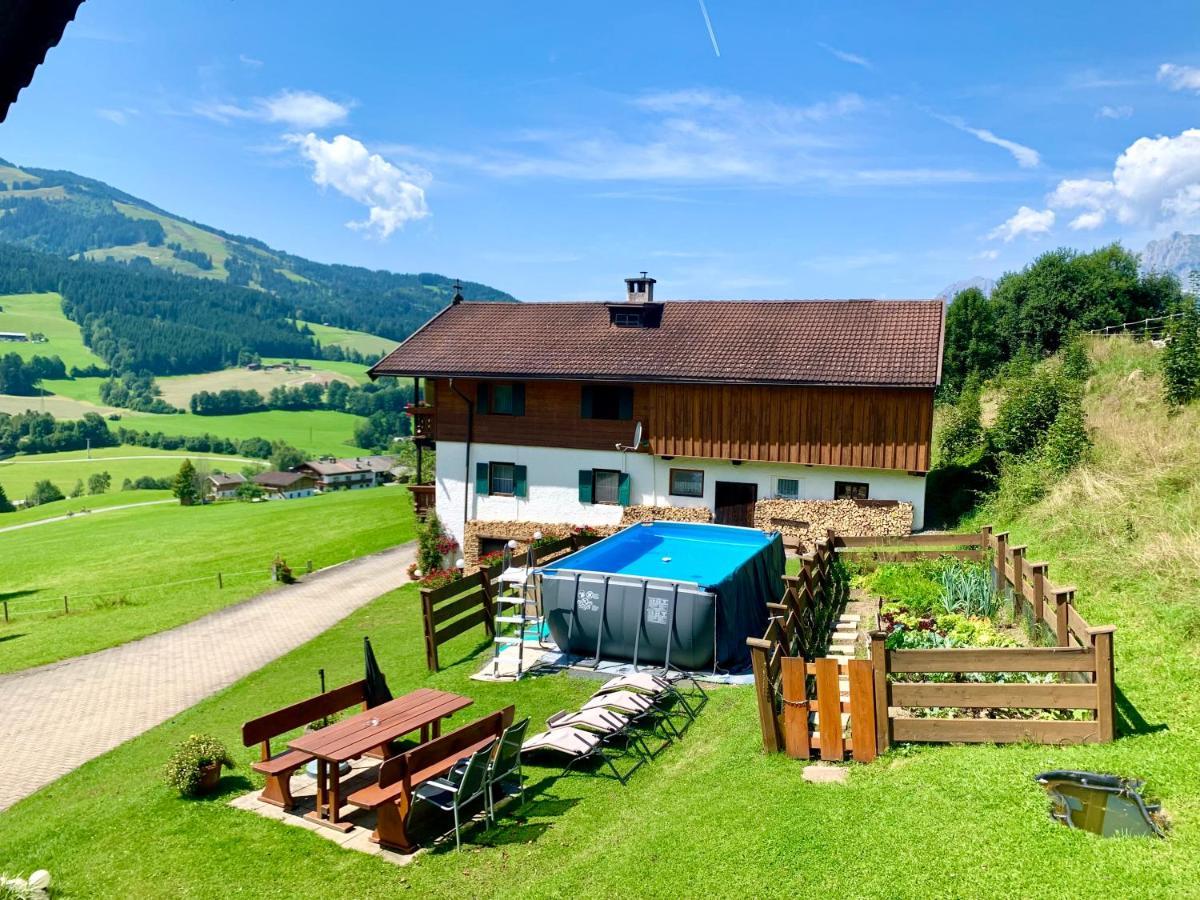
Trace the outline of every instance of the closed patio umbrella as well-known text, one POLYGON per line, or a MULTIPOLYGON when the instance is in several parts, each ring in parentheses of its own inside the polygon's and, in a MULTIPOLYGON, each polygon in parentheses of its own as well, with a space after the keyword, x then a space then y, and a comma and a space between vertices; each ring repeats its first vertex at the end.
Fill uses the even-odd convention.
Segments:
POLYGON ((376 660, 369 638, 364 636, 365 680, 366 684, 365 691, 368 708, 374 707, 393 699, 385 677, 376 660))

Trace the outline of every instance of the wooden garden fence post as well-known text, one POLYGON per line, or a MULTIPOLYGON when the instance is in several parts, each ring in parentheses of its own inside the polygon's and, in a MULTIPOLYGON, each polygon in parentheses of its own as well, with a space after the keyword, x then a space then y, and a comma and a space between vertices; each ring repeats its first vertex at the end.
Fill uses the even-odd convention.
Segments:
POLYGON ((1099 741, 1110 742, 1115 738, 1115 701, 1113 640, 1114 626, 1099 626, 1090 628, 1088 632, 1094 645, 1096 670, 1095 676, 1097 708, 1096 717, 1099 724, 1099 741))
POLYGON ((1032 606, 1032 615, 1035 626, 1043 620, 1044 614, 1045 586, 1046 576, 1048 569, 1048 562, 1030 562, 1029 566, 1032 574, 1033 587, 1032 606))
POLYGON ((1007 557, 1007 548, 1008 532, 1003 532, 995 535, 996 551, 995 559, 996 577, 996 592, 1006 597, 1006 587, 1007 577, 1006 573, 1007 557))
POLYGON ((488 574, 488 569, 481 567, 478 571, 478 577, 483 593, 483 601, 486 615, 485 622, 485 628, 490 637, 495 637, 495 619, 494 588, 488 574))
POLYGON ((1057 643, 1061 647, 1071 647, 1069 620, 1069 607, 1073 600, 1075 588, 1071 586, 1055 588, 1053 592, 1055 604, 1057 643))
POLYGON ((873 672, 876 749, 878 754, 886 752, 890 745, 890 724, 888 704, 887 675, 887 653, 885 645, 886 632, 877 630, 870 633, 870 658, 873 672))
POLYGON ((439 664, 436 640, 434 631, 433 608, 429 590, 422 588, 421 592, 427 661, 427 668, 436 673, 439 669, 439 664))
POLYGON ((877 754, 877 733, 873 667, 871 661, 859 659, 852 659, 847 664, 849 687, 852 748, 853 757, 856 761, 869 762, 875 759, 877 754))
POLYGON ((803 657, 784 656, 781 661, 781 684, 783 699, 783 733, 785 749, 789 757, 808 760, 811 752, 809 733, 809 714, 806 687, 806 663, 803 657))
POLYGON ((1022 605, 1025 600, 1024 591, 1024 580, 1023 575, 1024 555, 1027 549, 1025 545, 1012 546, 1009 551, 1012 559, 1013 579, 1013 604, 1014 612, 1019 614, 1022 609, 1022 605))
POLYGON ((779 752, 780 743, 768 668, 768 657, 773 645, 768 641, 757 638, 747 638, 747 644, 750 648, 755 690, 763 740, 764 750, 769 753, 779 752))

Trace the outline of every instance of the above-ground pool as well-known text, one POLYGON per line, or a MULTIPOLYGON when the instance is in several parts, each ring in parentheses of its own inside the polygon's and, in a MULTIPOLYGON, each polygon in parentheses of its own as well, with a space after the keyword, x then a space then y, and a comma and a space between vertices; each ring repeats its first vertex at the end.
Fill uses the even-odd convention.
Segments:
POLYGON ((763 635, 767 621, 766 603, 780 596, 784 562, 781 536, 749 528, 703 524, 656 522, 635 525, 540 569, 542 604, 552 637, 564 652, 589 658, 630 660, 638 664, 666 664, 688 670, 743 668, 749 660, 745 638, 763 635))

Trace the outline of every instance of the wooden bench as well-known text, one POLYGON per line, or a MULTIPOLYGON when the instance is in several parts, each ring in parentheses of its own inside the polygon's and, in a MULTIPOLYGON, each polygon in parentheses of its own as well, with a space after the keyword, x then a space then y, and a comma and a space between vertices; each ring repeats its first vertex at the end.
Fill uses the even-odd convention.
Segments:
POLYGON ((360 680, 304 700, 245 723, 242 732, 244 746, 261 743, 261 761, 252 764, 252 769, 266 776, 266 784, 260 796, 261 801, 289 810, 295 805, 290 790, 290 779, 295 770, 315 759, 313 755, 290 749, 272 756, 270 745, 272 739, 330 715, 340 712, 360 704, 366 709, 366 681, 360 680))
POLYGON ((377 783, 356 791, 346 799, 350 804, 377 812, 377 826, 370 839, 388 848, 411 854, 417 849, 407 833, 407 823, 412 804, 414 789, 425 782, 448 773, 457 762, 500 738, 505 730, 513 723, 516 707, 511 706, 387 759, 380 765, 377 783))

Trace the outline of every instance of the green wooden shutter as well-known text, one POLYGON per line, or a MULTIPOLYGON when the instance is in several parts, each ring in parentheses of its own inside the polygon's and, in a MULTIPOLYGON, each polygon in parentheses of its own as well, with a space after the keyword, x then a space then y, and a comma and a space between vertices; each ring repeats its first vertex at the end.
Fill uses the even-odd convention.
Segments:
POLYGON ((489 494, 489 464, 485 462, 478 462, 476 466, 476 476, 475 480, 476 494, 480 496, 485 496, 489 494))
POLYGON ((589 504, 593 502, 593 474, 591 469, 578 471, 578 486, 579 502, 589 504))
POLYGON ((524 498, 528 496, 527 475, 527 467, 523 465, 514 465, 514 496, 524 498))
POLYGON ((622 506, 630 506, 630 477, 628 473, 620 473, 618 487, 618 503, 622 506))
POLYGON ((490 411, 490 386, 485 383, 480 383, 477 388, 477 412, 481 414, 488 414, 490 411))
POLYGON ((583 386, 581 392, 581 417, 585 419, 592 419, 593 409, 593 388, 589 386, 583 386))
POLYGON ((512 386, 512 415, 517 416, 525 416, 525 387, 524 383, 514 383, 512 386))
POLYGON ((622 387, 619 392, 619 418, 622 420, 628 420, 632 419, 633 413, 633 389, 629 387, 622 387))

